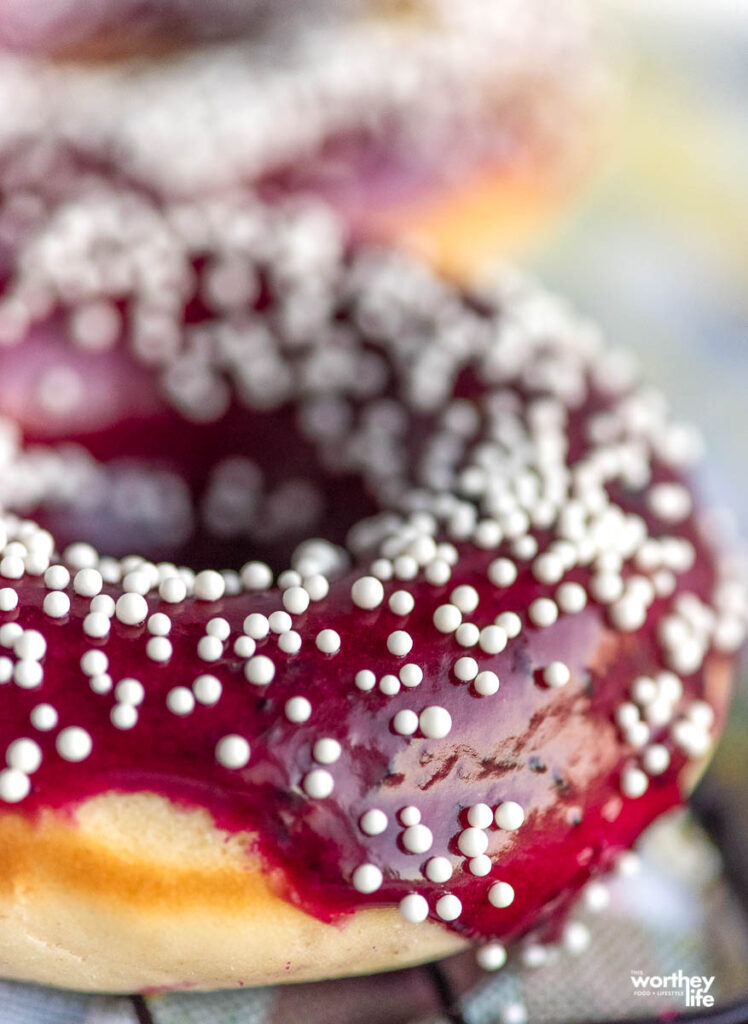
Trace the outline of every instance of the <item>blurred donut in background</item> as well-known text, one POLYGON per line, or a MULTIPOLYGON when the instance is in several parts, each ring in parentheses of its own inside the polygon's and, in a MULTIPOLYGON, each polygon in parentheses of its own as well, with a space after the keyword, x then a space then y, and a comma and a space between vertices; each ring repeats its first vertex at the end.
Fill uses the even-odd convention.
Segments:
POLYGON ((0 183, 6 206, 26 194, 25 177, 35 177, 59 199, 91 187, 93 177, 128 181, 162 197, 190 197, 252 184, 266 199, 289 191, 315 194, 330 202, 359 234, 406 243, 448 272, 465 275, 491 256, 512 249, 539 226, 579 182, 597 148, 607 80, 596 30, 586 8, 571 0, 558 0, 550 16, 542 0, 418 0, 405 4, 352 4, 336 10, 322 2, 302 18, 289 1, 270 7, 261 0, 242 6, 226 1, 211 6, 211 18, 186 1, 146 4, 83 5, 69 1, 33 21, 39 5, 0 0, 0 39, 33 49, 44 48, 48 30, 62 42, 92 36, 115 22, 148 35, 150 25, 167 25, 178 15, 185 33, 234 34, 245 27, 250 33, 225 42, 149 55, 142 53, 112 61, 54 61, 38 55, 6 52, 0 59, 0 124, 2 128, 0 183))

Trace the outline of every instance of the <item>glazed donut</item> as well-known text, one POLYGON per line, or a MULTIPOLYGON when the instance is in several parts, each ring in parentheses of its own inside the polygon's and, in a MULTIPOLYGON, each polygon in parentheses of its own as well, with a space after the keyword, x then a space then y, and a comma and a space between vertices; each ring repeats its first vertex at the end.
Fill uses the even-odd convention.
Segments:
POLYGON ((452 272, 475 267, 486 255, 523 238, 577 184, 598 145, 600 113, 607 91, 595 26, 573 0, 555 4, 552 18, 541 0, 418 0, 407 15, 373 9, 365 18, 356 6, 324 18, 280 18, 248 39, 176 53, 160 59, 129 59, 117 63, 63 64, 11 54, 0 56, 0 121, 3 147, 16 174, 19 147, 59 196, 66 183, 74 190, 95 170, 117 180, 125 179, 167 198, 188 198, 240 185, 256 187, 266 196, 293 191, 312 192, 331 202, 362 235, 403 240, 452 272), (80 158, 64 175, 54 158, 56 146, 71 148, 80 158))
POLYGON ((747 599, 693 504, 690 470, 700 453, 697 434, 669 418, 662 396, 641 384, 628 353, 603 348, 597 330, 556 299, 508 274, 488 287, 462 292, 407 256, 352 240, 331 211, 300 200, 267 206, 249 196, 158 206, 143 196, 115 191, 66 205, 20 252, 5 295, 26 301, 27 334, 0 354, 0 408, 6 417, 0 456, 0 753, 0 965, 7 976, 84 989, 205 988, 331 977, 413 964, 478 942, 486 963, 499 966, 504 943, 528 932, 553 935, 585 882, 612 867, 650 821, 684 800, 725 719, 734 653, 742 642, 747 599), (160 331, 142 334, 157 289, 160 331), (188 496, 193 519, 185 523, 176 491, 188 496))

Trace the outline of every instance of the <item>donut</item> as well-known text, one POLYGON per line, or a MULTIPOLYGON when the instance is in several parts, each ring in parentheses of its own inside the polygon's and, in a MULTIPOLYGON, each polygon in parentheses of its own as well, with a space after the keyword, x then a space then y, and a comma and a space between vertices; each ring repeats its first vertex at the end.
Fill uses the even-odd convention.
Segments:
POLYGON ((408 255, 356 239, 329 208, 301 198, 270 204, 249 195, 170 204, 116 188, 68 203, 18 251, 4 295, 26 302, 26 333, 0 352, 0 757, 0 967, 6 976, 86 990, 205 989, 333 977, 406 966, 478 944, 485 963, 498 967, 506 944, 525 934, 554 936, 586 883, 612 868, 650 822, 683 801, 705 764, 725 717, 734 658, 745 634, 746 598, 692 485, 701 450, 698 433, 670 417, 664 398, 642 382, 630 353, 605 347, 595 326, 515 273, 463 290, 408 255), (160 330, 142 333, 156 297, 160 330))
POLYGON ((10 53, 0 57, 0 149, 16 174, 21 153, 59 195, 66 183, 54 154, 59 146, 78 155, 67 173, 71 190, 96 171, 171 199, 194 197, 250 184, 268 198, 291 191, 317 194, 335 206, 362 236, 403 241, 450 272, 468 271, 497 249, 517 245, 541 224, 579 182, 599 145, 600 113, 608 90, 594 22, 571 0, 557 3, 551 18, 541 0, 417 0, 408 15, 346 8, 326 17, 279 17, 247 38, 151 58, 92 63, 63 63, 10 53))

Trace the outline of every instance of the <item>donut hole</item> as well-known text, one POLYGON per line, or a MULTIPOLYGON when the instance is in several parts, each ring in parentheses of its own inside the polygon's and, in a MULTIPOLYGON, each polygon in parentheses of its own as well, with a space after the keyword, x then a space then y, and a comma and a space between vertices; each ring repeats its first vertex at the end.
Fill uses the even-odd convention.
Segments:
MULTIPOLYGON (((57 449, 39 449, 36 476, 48 478, 48 492, 36 505, 22 508, 53 533, 61 549, 75 541, 87 541, 102 554, 120 558, 133 552, 153 560, 172 561, 199 569, 208 567, 237 569, 250 560, 264 560, 277 572, 289 566, 293 552, 301 542, 314 535, 342 545, 350 526, 379 509, 359 477, 325 470, 314 447, 299 436, 291 408, 265 413, 251 412, 235 403, 218 422, 203 424, 192 423, 172 411, 160 412, 158 418, 136 418, 93 433, 74 436, 57 449)), ((34 457, 30 457, 29 472, 34 472, 34 457)))

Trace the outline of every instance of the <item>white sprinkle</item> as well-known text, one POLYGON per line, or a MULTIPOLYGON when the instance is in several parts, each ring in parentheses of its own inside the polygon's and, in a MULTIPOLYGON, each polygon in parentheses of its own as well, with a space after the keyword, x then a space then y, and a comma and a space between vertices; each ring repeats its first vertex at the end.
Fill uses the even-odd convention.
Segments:
POLYGON ((13 677, 15 682, 20 688, 27 689, 32 689, 41 685, 43 678, 43 668, 39 662, 26 660, 21 660, 16 663, 13 672, 13 677))
POLYGON ((204 674, 197 677, 192 684, 192 689, 195 697, 198 702, 206 706, 212 706, 216 704, 220 698, 222 691, 222 686, 219 680, 215 676, 208 674, 204 674))
POLYGON ((352 879, 354 888, 359 892, 365 894, 373 893, 381 887, 383 879, 381 870, 373 864, 367 863, 357 867, 353 873, 352 879))
POLYGON ((324 737, 315 742, 312 753, 315 761, 321 764, 330 764, 334 763, 340 758, 342 751, 341 744, 336 739, 328 737, 324 737))
POLYGON ((30 791, 31 786, 28 777, 22 772, 16 769, 9 768, 0 771, 0 799, 8 803, 17 803, 23 800, 27 796, 30 791))
POLYGON ((46 641, 40 632, 32 629, 27 629, 22 632, 13 645, 15 654, 18 658, 36 661, 40 660, 44 657, 47 647, 46 641))
POLYGON ((419 718, 420 730, 427 738, 440 739, 445 738, 451 730, 452 722, 451 716, 447 710, 440 706, 429 706, 421 712, 419 718))
POLYGON ((374 808, 365 812, 361 817, 359 823, 361 829, 365 834, 373 836, 381 834, 386 830, 388 823, 387 815, 379 809, 374 808))
POLYGON ((489 874, 492 866, 490 858, 487 855, 483 854, 470 859, 468 864, 470 872, 477 877, 484 877, 489 874))
POLYGON ((602 572, 593 576, 590 585, 591 592, 597 601, 606 604, 611 604, 618 600, 622 595, 624 586, 622 578, 618 573, 612 572, 602 572))
POLYGON ((601 882, 595 881, 591 881, 585 888, 583 892, 584 903, 588 909, 594 913, 598 913, 606 909, 610 903, 610 893, 608 887, 601 882))
POLYGON ((148 658, 159 663, 165 663, 171 658, 173 651, 172 645, 168 638, 160 636, 156 636, 150 638, 146 645, 146 653, 148 658))
POLYGON ((229 623, 225 618, 219 617, 214 617, 209 620, 205 628, 206 634, 216 637, 223 642, 228 640, 231 632, 229 623))
POLYGON ((243 659, 249 658, 256 652, 256 642, 250 637, 246 635, 241 635, 235 641, 233 647, 234 653, 239 657, 243 659))
POLYGON ((403 845, 408 852, 416 854, 421 854, 427 852, 433 844, 433 835, 430 829, 419 822, 406 828, 402 835, 402 839, 403 845))
POLYGON ((401 823, 407 827, 417 824, 421 821, 421 813, 417 806, 409 805, 401 809, 398 816, 401 823))
POLYGON ((564 928, 562 938, 562 944, 565 950, 573 956, 577 956, 584 952, 589 948, 591 935, 587 926, 580 922, 568 922, 564 928))
POLYGON ((665 772, 668 768, 670 764, 670 754, 668 748, 662 744, 652 744, 643 751, 642 757, 642 761, 645 771, 650 775, 659 775, 665 772))
POLYGON ((214 570, 203 570, 196 575, 193 586, 193 594, 196 599, 208 602, 214 602, 219 600, 224 596, 225 590, 225 581, 222 575, 214 570))
POLYGON ((6 656, 2 656, 0 659, 0 684, 8 683, 13 677, 14 666, 12 660, 6 656))
POLYGON ((301 648, 302 644, 301 636, 297 631, 289 630, 279 635, 278 643, 279 649, 285 653, 291 655, 296 655, 301 648))
POLYGON ((22 737, 11 742, 6 751, 6 762, 9 768, 15 769, 28 775, 34 773, 42 763, 42 752, 40 747, 33 739, 22 737))
POLYGON ((379 683, 379 688, 382 693, 389 696, 393 696, 399 693, 401 686, 400 681, 397 676, 390 674, 385 674, 381 679, 379 683))
POLYGON ((556 661, 549 664, 543 671, 543 678, 545 683, 550 687, 555 688, 565 686, 569 681, 571 677, 570 671, 567 665, 559 661, 556 661))
POLYGON ((135 593, 124 593, 117 599, 115 607, 115 615, 120 622, 126 625, 136 625, 144 622, 148 614, 148 606, 147 602, 143 596, 135 593))
POLYGON ((296 696, 287 700, 284 706, 284 712, 286 717, 290 722, 299 724, 305 722, 310 718, 312 710, 312 706, 310 702, 306 697, 300 696, 296 696))
POLYGON ((445 604, 438 607, 435 611, 433 617, 433 621, 434 625, 439 632, 446 634, 455 632, 462 622, 462 614, 458 608, 452 604, 445 604))
POLYGON ((302 586, 296 585, 288 588, 283 592, 282 598, 282 602, 287 613, 294 615, 300 615, 306 612, 310 603, 310 593, 302 586))
POLYGON ((323 601, 329 592, 329 582, 326 576, 316 572, 315 574, 304 578, 303 583, 304 588, 313 602, 323 601))
POLYGON ((394 570, 392 562, 386 558, 378 558, 371 563, 370 570, 373 575, 380 580, 385 581, 392 579, 394 570))
POLYGON ((642 676, 636 679, 632 685, 631 690, 631 695, 638 705, 645 705, 650 703, 656 699, 658 695, 658 688, 653 678, 642 676))
POLYGON ((714 723, 715 718, 715 714, 711 705, 704 701, 696 700, 687 709, 688 718, 695 724, 707 730, 711 728, 714 723))
POLYGON ((428 904, 426 900, 422 895, 415 893, 411 893, 406 896, 400 901, 399 908, 401 914, 407 922, 415 924, 425 921, 428 915, 428 904))
POLYGON ((6 555, 0 562, 0 575, 8 579, 12 579, 17 580, 23 577, 25 569, 23 558, 16 555, 6 555))
POLYGON ((249 659, 245 665, 245 676, 250 683, 263 686, 268 685, 273 679, 275 675, 275 666, 271 659, 264 655, 256 655, 249 659))
POLYGON ((332 775, 326 769, 316 768, 306 774, 303 781, 303 788, 307 795, 315 799, 324 799, 332 794, 334 787, 334 780, 332 775))
POLYGON ((111 691, 113 684, 112 676, 107 673, 101 673, 90 677, 89 685, 92 692, 99 694, 107 693, 111 691))
POLYGON ((629 766, 622 772, 621 783, 621 788, 624 795, 630 798, 637 798, 642 796, 647 790, 649 784, 647 776, 641 769, 633 766, 629 766))
POLYGON ((502 628, 510 639, 516 638, 521 633, 522 627, 521 617, 516 612, 503 612, 498 615, 495 620, 495 624, 502 628))
POLYGON ((475 828, 489 828, 494 822, 494 813, 491 809, 488 804, 473 804, 467 813, 467 821, 475 828))
POLYGON ((337 654, 340 649, 341 641, 339 634, 334 630, 329 628, 321 631, 316 638, 316 645, 319 651, 325 654, 337 654))
POLYGON ((268 589, 272 585, 273 577, 272 572, 267 564, 263 562, 253 561, 245 564, 240 571, 240 576, 243 587, 248 591, 260 591, 268 589))
POLYGON ((428 879, 439 884, 446 882, 452 877, 453 871, 451 862, 445 856, 437 856, 429 859, 425 866, 425 874, 428 879))
POLYGON ((488 847, 488 838, 485 831, 481 828, 477 827, 468 827, 461 832, 458 838, 458 847, 462 854, 469 858, 473 858, 485 854, 488 847))
POLYGON ((454 921, 459 917, 462 911, 462 904, 458 897, 453 894, 446 894, 437 901, 435 909, 438 916, 445 921, 454 921))
POLYGON ((376 685, 376 675, 370 670, 364 669, 357 672, 355 679, 355 684, 358 689, 367 692, 372 690, 376 685))
POLYGON ((208 662, 214 662, 220 659, 223 654, 223 644, 216 636, 205 635, 198 640, 197 651, 198 657, 202 660, 208 662))
POLYGON ((470 614, 477 609, 479 602, 479 596, 477 591, 473 586, 467 585, 460 585, 453 590, 450 596, 451 603, 455 605, 464 614, 470 614))
POLYGON ((70 574, 67 568, 62 565, 57 564, 49 567, 44 574, 44 582, 46 587, 51 590, 63 590, 69 585, 70 579, 70 574))
POLYGON ((412 662, 401 667, 399 674, 400 679, 403 685, 410 688, 418 686, 423 681, 423 670, 417 665, 412 662))
POLYGON ((192 691, 184 686, 178 686, 171 689, 168 693, 166 699, 166 704, 169 710, 174 714, 180 716, 188 715, 194 710, 195 704, 195 697, 192 691))
POLYGON ((514 831, 520 828, 524 822, 525 818, 524 810, 520 804, 514 801, 505 801, 498 805, 495 814, 495 820, 498 827, 507 831, 514 831))
POLYGON ((418 575, 419 565, 415 558, 409 555, 400 555, 393 561, 393 567, 395 578, 405 581, 414 579, 418 575))
POLYGON ((108 636, 111 628, 111 621, 107 616, 99 612, 91 612, 85 616, 83 623, 83 630, 86 635, 93 639, 101 639, 108 636))
POLYGON ((0 627, 0 645, 9 648, 14 647, 16 640, 23 634, 23 629, 17 622, 9 622, 0 627))
POLYGON ((117 728, 123 730, 128 730, 132 728, 137 724, 138 718, 137 708, 131 704, 117 704, 110 710, 110 719, 112 724, 117 728))
POLYGON ((120 702, 137 706, 141 704, 145 696, 145 690, 141 682, 133 678, 125 678, 118 683, 115 689, 115 698, 120 702))
POLYGON ((392 721, 394 731, 400 735, 409 736, 414 734, 418 728, 419 722, 418 715, 413 711, 408 709, 404 709, 397 712, 392 721))
POLYGON ((69 726, 60 731, 56 739, 56 749, 63 759, 72 762, 79 762, 84 760, 90 755, 93 744, 90 734, 83 728, 75 726, 69 726))
POLYGON ((513 903, 515 895, 513 887, 508 883, 501 881, 493 884, 488 894, 489 902, 495 907, 500 909, 508 907, 513 903))
POLYGON ((351 587, 351 596, 354 604, 361 609, 371 610, 379 606, 382 602, 384 598, 384 588, 380 580, 374 576, 365 576, 356 580, 351 587))
POLYGON ((413 610, 415 602, 412 594, 404 590, 397 590, 391 595, 388 602, 390 610, 395 614, 399 616, 405 616, 410 614, 413 610))
POLYGON ((31 723, 37 730, 46 732, 55 728, 58 721, 58 715, 56 709, 51 705, 47 703, 42 703, 35 706, 32 710, 30 716, 31 723))
POLYGON ((478 964, 483 970, 490 971, 500 970, 505 965, 507 958, 507 953, 505 947, 499 943, 493 942, 485 945, 479 948, 476 953, 476 959, 478 964))
POLYGON ((180 578, 176 576, 171 576, 162 581, 159 587, 159 595, 162 600, 170 604, 178 604, 184 601, 187 595, 187 588, 185 582, 180 578))
POLYGON ((517 568, 514 562, 506 558, 498 558, 491 563, 488 568, 488 578, 496 587, 509 587, 515 583, 518 575, 517 568))
POLYGON ((103 585, 103 580, 101 574, 95 568, 82 568, 75 574, 73 585, 75 593, 81 596, 91 598, 95 597, 101 592, 103 585))
POLYGON ((250 614, 244 619, 243 626, 244 633, 256 641, 264 639, 268 634, 270 629, 269 620, 265 615, 256 612, 250 614))
POLYGON ((147 623, 147 629, 151 635, 163 637, 168 636, 172 625, 170 617, 161 611, 150 616, 147 623))
POLYGON ((292 628, 292 620, 290 615, 284 611, 277 610, 270 615, 268 619, 269 625, 272 632, 278 635, 286 632, 292 628))
MULTIPOLYGON (((0 589, 0 611, 5 612, 13 611, 18 606, 18 595, 15 589, 7 587, 0 589)), ((49 614, 46 607, 46 598, 44 611, 49 614)), ((69 607, 69 599, 68 604, 69 607)))
POLYGON ((556 554, 550 551, 547 551, 536 558, 532 566, 532 571, 535 579, 542 583, 550 585, 558 583, 561 579, 564 573, 564 565, 562 559, 556 554))
POLYGON ((216 745, 215 752, 216 759, 223 767, 231 769, 240 769, 246 766, 250 758, 250 745, 244 737, 236 734, 230 734, 221 738, 216 745))
POLYGON ((561 610, 567 614, 575 614, 581 612, 586 607, 587 601, 587 594, 585 590, 579 583, 573 582, 566 582, 561 585, 556 592, 556 600, 561 610))
POLYGON ((455 632, 455 639, 459 645, 465 647, 473 647, 478 644, 480 637, 480 631, 476 624, 470 623, 462 623, 455 632))
POLYGON ((109 663, 108 658, 104 651, 96 649, 92 649, 85 652, 80 660, 80 666, 85 675, 92 676, 98 675, 107 671, 109 663))
POLYGON ((506 648, 508 642, 508 638, 504 629, 494 624, 485 627, 480 631, 479 644, 481 648, 485 653, 493 655, 500 653, 506 648))
POLYGON ((123 589, 128 593, 135 593, 144 596, 151 590, 152 577, 145 569, 145 565, 127 573, 122 580, 123 589))
MULTIPOLYGON (((69 596, 61 591, 52 591, 45 595, 42 607, 45 614, 52 618, 63 618, 69 613, 71 604, 69 596)), ((4 593, 0 591, 0 596, 4 593)))
POLYGON ((463 656, 456 661, 453 670, 456 678, 462 681, 467 682, 474 680, 478 676, 479 667, 478 663, 473 657, 467 656, 463 656))
POLYGON ((447 584, 451 577, 451 568, 448 562, 441 558, 437 558, 426 565, 424 573, 427 582, 433 586, 443 586, 447 584))
POLYGON ((494 672, 490 670, 484 670, 479 672, 474 681, 474 687, 477 693, 482 696, 490 696, 498 692, 500 685, 500 681, 498 675, 494 672))
POLYGON ((538 598, 532 602, 529 608, 529 617, 534 624, 539 627, 547 627, 555 623, 558 617, 558 607, 552 599, 544 598, 538 598))
POLYGON ((414 644, 411 635, 407 632, 403 630, 396 630, 389 634, 387 641, 387 648, 392 655, 398 657, 403 657, 410 653, 414 644))
POLYGON ((644 721, 639 721, 632 724, 625 732, 625 737, 628 743, 637 748, 642 748, 648 743, 651 733, 650 727, 644 721))

